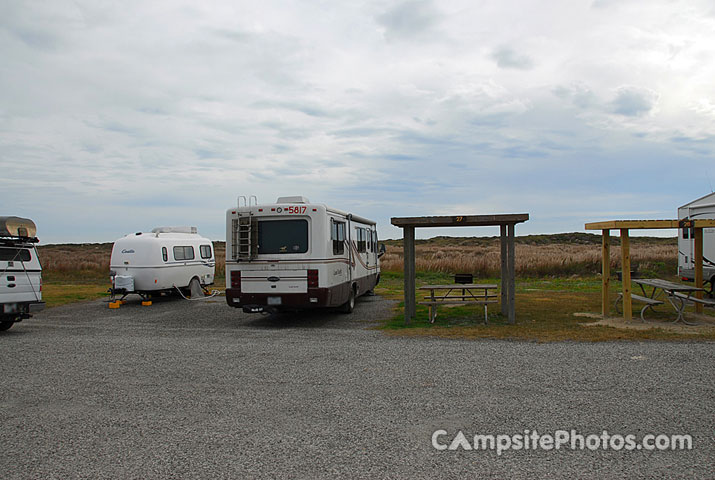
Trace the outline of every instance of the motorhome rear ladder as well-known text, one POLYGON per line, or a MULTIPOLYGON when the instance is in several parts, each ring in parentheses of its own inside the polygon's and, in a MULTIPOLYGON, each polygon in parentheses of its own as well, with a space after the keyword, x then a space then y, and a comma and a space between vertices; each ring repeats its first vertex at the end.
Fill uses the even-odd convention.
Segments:
POLYGON ((233 220, 234 241, 233 248, 233 257, 238 260, 249 261, 255 257, 257 248, 257 222, 250 213, 247 214, 239 214, 238 218, 233 220))

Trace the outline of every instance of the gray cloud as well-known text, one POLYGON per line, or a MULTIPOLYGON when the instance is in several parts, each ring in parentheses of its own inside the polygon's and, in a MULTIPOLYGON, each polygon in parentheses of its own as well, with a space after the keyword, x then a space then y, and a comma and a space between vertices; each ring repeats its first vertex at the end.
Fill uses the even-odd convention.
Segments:
POLYGON ((553 94, 562 99, 567 100, 580 109, 586 109, 594 106, 599 102, 594 92, 586 86, 582 84, 575 84, 570 86, 558 86, 552 89, 553 94))
POLYGON ((500 68, 511 69, 528 70, 533 67, 533 61, 527 55, 521 54, 509 47, 503 46, 496 49, 492 52, 491 57, 497 64, 500 68))
POLYGON ((395 39, 404 39, 417 37, 431 31, 435 25, 439 22, 441 15, 431 0, 410 0, 398 4, 376 17, 377 23, 385 28, 385 37, 390 40, 395 39))
POLYGON ((632 117, 640 116, 648 113, 654 108, 658 100, 658 94, 650 90, 642 88, 625 86, 618 89, 615 98, 611 104, 613 112, 620 115, 632 117))

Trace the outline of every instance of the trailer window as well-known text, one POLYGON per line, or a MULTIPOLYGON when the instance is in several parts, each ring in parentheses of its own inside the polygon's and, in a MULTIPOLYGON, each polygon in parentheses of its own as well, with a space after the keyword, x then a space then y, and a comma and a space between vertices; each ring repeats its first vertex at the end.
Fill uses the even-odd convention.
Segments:
POLYGON ((166 247, 162 247, 162 257, 164 262, 168 261, 168 252, 166 247))
POLYGON ((212 256, 211 250, 211 246, 209 245, 201 245, 200 248, 200 254, 202 259, 210 259, 212 256))
POLYGON ((684 239, 688 239, 689 237, 689 230, 687 228, 683 228, 682 231, 682 238, 684 239))
POLYGON ((308 220, 277 220, 275 221, 258 221, 258 254, 273 254, 306 253, 308 250, 308 220))
POLYGON ((173 249, 174 259, 178 261, 179 260, 191 260, 195 258, 194 254, 194 250, 192 246, 174 246, 173 249))
POLYGON ((19 248, 14 248, 2 247, 0 250, 0 261, 17 261, 26 262, 31 260, 31 255, 29 249, 19 248))

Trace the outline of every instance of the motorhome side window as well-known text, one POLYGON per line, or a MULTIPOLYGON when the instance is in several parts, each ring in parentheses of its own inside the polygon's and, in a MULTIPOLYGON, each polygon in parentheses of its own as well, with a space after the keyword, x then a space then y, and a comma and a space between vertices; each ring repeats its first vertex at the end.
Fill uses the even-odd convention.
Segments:
POLYGON ((267 220, 258 222, 258 254, 275 254, 306 253, 308 250, 308 221, 301 219, 292 220, 267 220))
POLYGON ((162 257, 164 262, 168 261, 168 252, 166 247, 162 247, 162 257))
POLYGON ((211 246, 209 245, 201 245, 200 248, 200 254, 202 259, 207 259, 211 258, 212 255, 211 250, 211 246))
POLYGON ((27 262, 31 260, 31 255, 29 249, 18 248, 14 248, 2 247, 0 250, 0 261, 16 261, 27 262))
POLYGON ((173 249, 174 259, 178 261, 179 260, 191 260, 195 258, 194 254, 194 250, 192 246, 174 246, 173 249))
POLYGON ((333 255, 344 255, 345 226, 345 222, 341 222, 333 220, 331 220, 331 236, 333 251, 333 255))
POLYGON ((357 248, 358 252, 362 253, 366 252, 366 229, 362 228, 357 228, 356 230, 357 244, 357 248))

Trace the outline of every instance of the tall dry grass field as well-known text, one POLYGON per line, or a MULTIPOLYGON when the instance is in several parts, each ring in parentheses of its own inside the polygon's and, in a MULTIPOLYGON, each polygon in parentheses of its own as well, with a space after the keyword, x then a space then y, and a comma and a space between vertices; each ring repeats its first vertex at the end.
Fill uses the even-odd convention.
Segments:
MULTIPOLYGON (((601 249, 599 244, 528 244, 515 244, 515 269, 520 276, 551 276, 581 274, 597 274, 601 272, 601 249)), ((430 271, 446 273, 472 273, 480 277, 498 277, 500 273, 500 245, 498 239, 484 245, 440 245, 425 244, 416 246, 416 269, 420 271, 430 271)), ((631 246, 631 262, 640 271, 674 271, 677 264, 677 244, 637 243, 631 246)), ((403 271, 402 245, 388 245, 387 250, 381 261, 381 269, 388 271, 403 271)), ((610 262, 612 270, 620 269, 620 246, 612 246, 610 262)))
POLYGON ((89 281, 93 282, 104 281, 109 282, 109 266, 112 244, 107 242, 100 244, 70 244, 42 245, 38 246, 38 255, 43 268, 43 276, 45 280, 82 281, 89 281))
MULTIPOLYGON (((109 283, 109 277, 112 243, 103 243, 101 244, 63 244, 38 246, 38 253, 46 280, 71 281, 78 282, 85 281, 109 283)), ((223 277, 225 270, 225 242, 213 242, 216 261, 216 277, 223 277)))

